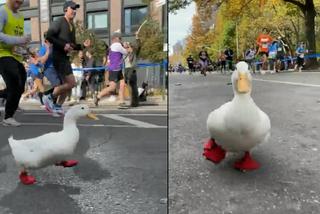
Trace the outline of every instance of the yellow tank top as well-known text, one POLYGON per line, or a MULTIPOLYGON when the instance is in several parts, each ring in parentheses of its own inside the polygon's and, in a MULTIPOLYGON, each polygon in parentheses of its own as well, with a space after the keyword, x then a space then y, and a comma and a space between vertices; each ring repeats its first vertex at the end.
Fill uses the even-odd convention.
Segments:
MULTIPOLYGON (((4 5, 4 7, 7 13, 7 21, 4 27, 3 28, 3 33, 12 36, 23 36, 24 32, 24 19, 23 15, 19 13, 18 17, 14 16, 12 11, 6 6, 8 5, 4 5)), ((0 58, 2 57, 6 57, 10 56, 21 62, 23 58, 22 55, 21 55, 14 53, 14 50, 15 46, 13 45, 8 45, 4 43, 0 42, 0 58)))

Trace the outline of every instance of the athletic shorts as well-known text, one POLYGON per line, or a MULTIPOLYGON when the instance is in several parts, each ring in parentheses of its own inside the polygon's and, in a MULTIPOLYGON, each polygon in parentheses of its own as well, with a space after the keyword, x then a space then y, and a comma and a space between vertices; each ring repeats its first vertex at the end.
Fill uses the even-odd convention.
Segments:
POLYGON ((117 71, 109 71, 109 81, 117 82, 123 79, 124 79, 124 78, 123 74, 121 70, 117 71))
POLYGON ((65 58, 58 58, 53 61, 53 63, 54 67, 58 76, 61 80, 64 80, 66 76, 73 74, 72 68, 70 62, 68 58, 64 59, 65 58))
POLYGON ((297 57, 297 62, 298 66, 303 66, 304 62, 304 58, 297 57))
POLYGON ((52 87, 55 87, 62 84, 62 82, 57 73, 55 69, 53 68, 55 67, 49 67, 45 70, 44 71, 44 76, 47 78, 50 83, 52 87))

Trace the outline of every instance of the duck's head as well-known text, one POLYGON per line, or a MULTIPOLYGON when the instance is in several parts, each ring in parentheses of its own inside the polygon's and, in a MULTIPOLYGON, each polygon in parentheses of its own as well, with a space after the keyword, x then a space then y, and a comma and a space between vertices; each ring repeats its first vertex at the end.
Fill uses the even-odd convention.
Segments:
POLYGON ((76 120, 80 118, 81 117, 87 116, 89 118, 94 120, 98 120, 99 119, 95 116, 97 115, 92 114, 88 106, 84 104, 79 104, 81 105, 76 105, 72 107, 67 111, 66 116, 66 117, 71 118, 76 120))
POLYGON ((251 93, 252 85, 252 77, 250 73, 248 68, 248 64, 245 62, 242 61, 236 64, 236 69, 233 73, 231 79, 232 79, 232 83, 235 94, 249 94, 251 93))

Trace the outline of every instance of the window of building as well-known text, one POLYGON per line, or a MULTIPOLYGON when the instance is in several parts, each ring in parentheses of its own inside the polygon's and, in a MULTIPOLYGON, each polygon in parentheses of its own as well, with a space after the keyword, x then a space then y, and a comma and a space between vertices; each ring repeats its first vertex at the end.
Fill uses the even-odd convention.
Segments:
POLYGON ((96 29, 101 29, 105 30, 108 29, 108 15, 107 11, 101 11, 99 12, 93 12, 87 13, 87 28, 89 29, 93 29, 98 30, 96 29))
POLYGON ((29 19, 25 19, 24 22, 24 35, 31 35, 31 20, 29 19))
POLYGON ((148 9, 145 5, 145 7, 127 8, 124 11, 125 16, 124 25, 124 30, 126 34, 131 34, 138 30, 139 27, 145 19, 147 15, 148 11, 148 9))
POLYGON ((51 4, 61 4, 65 2, 67 0, 51 0, 51 2, 50 0, 51 4))
POLYGON ((30 1, 28 0, 24 0, 22 5, 20 6, 23 7, 30 7, 30 1))

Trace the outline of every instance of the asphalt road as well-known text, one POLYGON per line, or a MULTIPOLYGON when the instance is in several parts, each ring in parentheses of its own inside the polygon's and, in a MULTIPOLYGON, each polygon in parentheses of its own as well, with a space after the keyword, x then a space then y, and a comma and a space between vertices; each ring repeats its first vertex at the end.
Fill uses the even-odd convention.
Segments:
POLYGON ((215 165, 211 162, 204 159, 202 155, 203 149, 202 140, 209 137, 206 127, 206 119, 210 112, 233 98, 232 86, 227 84, 231 77, 218 74, 210 74, 206 77, 195 74, 191 75, 183 74, 170 74, 169 79, 169 201, 169 213, 180 214, 270 214, 313 214, 320 213, 320 143, 320 73, 304 73, 287 73, 262 75, 258 74, 254 76, 252 96, 258 106, 269 115, 271 122, 271 137, 269 142, 258 146, 253 151, 253 157, 261 163, 261 168, 255 171, 243 173, 232 168, 232 164, 243 155, 241 154, 229 154, 221 164, 215 165))
POLYGON ((54 166, 31 172, 37 178, 37 184, 30 186, 25 186, 18 181, 18 172, 9 148, 7 139, 11 135, 18 139, 31 138, 48 132, 61 130, 62 126, 62 118, 54 118, 48 115, 43 111, 26 111, 17 113, 17 120, 23 123, 22 127, 15 128, 0 126, 0 214, 7 214, 113 214, 122 214, 126 213, 141 214, 165 214, 167 210, 167 111, 144 111, 138 110, 120 110, 100 111, 98 115, 100 121, 91 121, 84 118, 77 122, 80 132, 80 140, 74 156, 79 162, 78 166, 71 169, 54 166))

